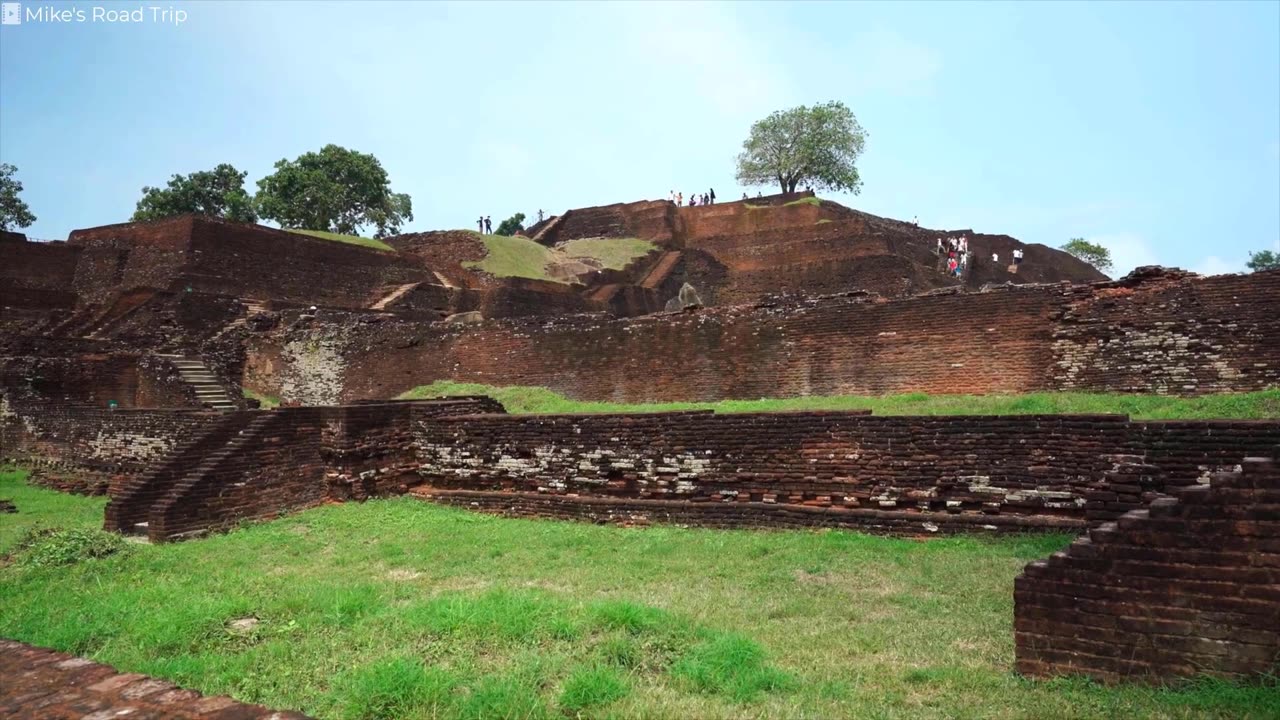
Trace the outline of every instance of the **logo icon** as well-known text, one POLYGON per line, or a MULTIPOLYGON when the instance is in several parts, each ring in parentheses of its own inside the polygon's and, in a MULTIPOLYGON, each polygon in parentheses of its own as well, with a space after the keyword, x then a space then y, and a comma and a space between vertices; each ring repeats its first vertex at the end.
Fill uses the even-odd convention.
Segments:
POLYGON ((15 2, 0 3, 0 25, 16 25, 21 24, 22 18, 22 10, 21 3, 15 2))

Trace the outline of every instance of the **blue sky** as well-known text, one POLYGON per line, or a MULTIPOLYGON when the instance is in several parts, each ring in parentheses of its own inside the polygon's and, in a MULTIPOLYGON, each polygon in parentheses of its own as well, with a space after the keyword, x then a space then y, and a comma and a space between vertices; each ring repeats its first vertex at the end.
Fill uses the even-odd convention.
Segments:
MULTIPOLYGON (((1280 232, 1280 3, 749 3, 729 4, 305 2, 159 3, 187 11, 184 24, 27 23, 0 27, 0 161, 18 165, 25 198, 40 220, 26 232, 34 238, 62 238, 73 229, 128 220, 143 186, 228 161, 249 173, 250 191, 275 161, 334 143, 377 155, 390 173, 393 189, 412 195, 416 217, 407 230, 469 227, 476 216, 563 209, 714 189, 721 198, 739 197, 732 164, 751 123, 775 109, 835 99, 848 104, 870 136, 861 162, 863 193, 832 198, 868 212, 949 228, 970 228, 1055 245, 1080 235, 1110 246, 1119 271, 1154 262, 1210 272, 1242 270, 1248 251, 1276 247, 1280 232)), ((135 9, 147 3, 27 3, 34 7, 135 9)))

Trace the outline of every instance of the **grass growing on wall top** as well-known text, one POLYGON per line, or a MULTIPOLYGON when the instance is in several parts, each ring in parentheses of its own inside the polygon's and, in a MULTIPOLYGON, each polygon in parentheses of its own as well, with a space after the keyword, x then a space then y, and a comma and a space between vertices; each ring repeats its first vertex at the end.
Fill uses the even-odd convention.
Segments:
POLYGON ((297 229, 291 229, 287 231, 322 239, 356 245, 374 249, 395 252, 394 248, 381 240, 377 239, 320 231, 297 229))
POLYGON ((399 398, 427 398, 445 395, 488 395, 498 400, 512 413, 593 413, 658 412, 695 409, 711 409, 721 413, 814 410, 870 410, 877 415, 998 415, 1021 414, 1125 414, 1134 419, 1280 419, 1280 389, 1248 393, 1179 397, 1129 394, 1041 393, 1007 396, 932 396, 921 393, 874 397, 862 396, 825 396, 773 399, 631 404, 572 400, 547 388, 522 386, 500 387, 477 384, 441 381, 430 385, 420 386, 403 394, 399 398))
POLYGON ((487 255, 483 260, 463 262, 463 266, 484 271, 496 277, 519 277, 543 280, 553 280, 546 274, 546 268, 552 259, 551 250, 527 238, 515 236, 481 235, 477 234, 487 249, 487 255))
MULTIPOLYGON (((89 656, 128 672, 149 673, 197 690, 325 718, 880 718, 1274 718, 1278 688, 1205 683, 1174 691, 1139 687, 1108 688, 1081 681, 1030 682, 1013 674, 1012 581, 1025 563, 1060 549, 1070 540, 1062 535, 986 538, 890 539, 845 532, 755 532, 655 527, 630 529, 575 523, 502 519, 402 498, 322 507, 203 540, 131 547, 128 552, 52 566, 0 562, 0 636, 89 656), (237 631, 231 621, 256 617, 256 628, 237 631)), ((17 473, 0 474, 0 496, 14 499, 20 512, 0 517, 0 542, 34 524, 96 529, 101 523, 102 501, 25 486, 17 473)))
POLYGON ((605 268, 622 269, 633 260, 652 251, 655 247, 651 242, 632 238, 593 238, 574 240, 554 249, 546 247, 527 238, 518 236, 482 235, 475 233, 486 246, 487 254, 483 260, 463 262, 465 267, 481 270, 497 277, 518 277, 565 282, 547 275, 548 265, 577 258, 591 258, 599 261, 605 268))
POLYGON ((806 205, 821 206, 821 201, 816 197, 806 197, 784 203, 785 206, 806 205))
POLYGON ((275 396, 262 394, 248 388, 242 388, 242 393, 245 398, 258 400, 260 408, 265 409, 272 409, 278 407, 281 402, 280 398, 275 396))
POLYGON ((566 256, 573 258, 591 258, 600 262, 604 267, 614 269, 623 269, 635 259, 646 255, 657 248, 652 242, 635 238, 589 238, 569 241, 559 248, 566 256))

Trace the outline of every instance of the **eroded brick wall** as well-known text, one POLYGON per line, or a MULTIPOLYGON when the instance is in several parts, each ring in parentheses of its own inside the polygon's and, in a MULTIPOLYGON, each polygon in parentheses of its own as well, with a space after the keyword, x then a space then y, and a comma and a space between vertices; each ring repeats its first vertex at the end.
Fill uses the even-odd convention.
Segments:
POLYGON ((688 519, 704 513, 712 525, 838 525, 913 532, 966 529, 1071 528, 1101 521, 1149 502, 1168 490, 1205 481, 1208 473, 1237 466, 1247 454, 1280 443, 1280 422, 1212 422, 1172 424, 1158 428, 1117 416, 877 417, 848 413, 794 413, 719 415, 704 412, 644 415, 452 417, 417 425, 423 493, 446 502, 534 514, 539 508, 559 517, 613 512, 619 516, 644 516, 648 511, 688 519), (1141 477, 1117 472, 1121 455, 1143 469, 1141 477), (583 498, 583 509, 570 507, 583 498))
POLYGON ((1214 475, 1211 484, 1191 486, 1095 529, 1049 559, 1030 563, 1015 582, 1015 634, 1018 671, 1033 676, 1086 675, 1105 682, 1128 680, 1164 681, 1171 678, 1207 675, 1237 679, 1273 674, 1280 670, 1280 474, 1273 459, 1257 458, 1244 462, 1241 471, 1214 475))
POLYGON ((1119 283, 1104 288, 1074 287, 1053 330, 1053 388, 1067 390, 1077 389, 1187 394, 1252 390, 1280 383, 1280 270, 1191 280, 1175 274, 1157 276, 1137 287, 1119 283))
POLYGON ((247 384, 289 399, 328 403, 388 397, 437 380, 544 386, 578 399, 636 402, 884 393, 977 394, 1069 390, 1191 393, 1256 390, 1280 384, 1280 314, 1266 311, 1280 305, 1280 271, 1240 276, 1149 278, 1126 284, 1013 286, 980 293, 945 291, 890 302, 863 295, 782 298, 755 304, 617 320, 597 315, 502 320, 467 326, 389 321, 376 323, 332 313, 313 323, 283 323, 279 331, 250 336, 247 384), (1178 336, 1157 343, 1132 329, 1195 326, 1195 341, 1178 336), (1111 338, 1103 347, 1090 338, 1111 338))
POLYGON ((0 460, 18 462, 37 469, 33 482, 64 490, 89 494, 106 494, 111 485, 141 474, 179 446, 188 441, 217 418, 217 414, 196 410, 151 410, 94 408, 55 404, 12 404, 0 393, 0 460))

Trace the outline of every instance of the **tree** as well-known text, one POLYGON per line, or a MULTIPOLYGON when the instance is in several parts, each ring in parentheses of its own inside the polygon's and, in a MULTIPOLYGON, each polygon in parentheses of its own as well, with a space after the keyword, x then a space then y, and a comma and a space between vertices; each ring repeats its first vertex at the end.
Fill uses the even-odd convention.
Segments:
POLYGON ((22 183, 15 178, 17 168, 10 164, 0 162, 0 230, 15 230, 27 227, 37 220, 25 202, 19 198, 19 194, 24 189, 22 183))
POLYGON ((403 222, 413 220, 411 198, 406 194, 391 193, 387 172, 374 156, 330 144, 315 152, 308 152, 291 161, 283 159, 275 164, 275 172, 259 181, 255 201, 261 217, 279 222, 282 227, 324 231, 354 235, 366 224, 377 227, 376 237, 381 238, 398 232, 403 222))
POLYGON ((864 149, 867 134, 858 123, 854 115, 843 103, 832 101, 811 107, 803 106, 775 112, 752 125, 748 139, 743 144, 743 151, 737 158, 736 179, 745 186, 756 186, 777 183, 784 193, 794 192, 801 183, 823 189, 852 191, 855 195, 860 191, 861 181, 855 162, 864 149))
POLYGON ((523 224, 525 217, 524 213, 516 213, 516 214, 501 222, 495 233, 497 235, 511 236, 524 229, 523 224))
POLYGON ((1101 272, 1108 273, 1112 270, 1112 261, 1109 249, 1099 244, 1090 242, 1082 238, 1073 238, 1061 247, 1060 249, 1081 260, 1091 265, 1101 272))
POLYGON ((1249 269, 1255 272, 1259 271, 1280 269, 1280 254, 1270 250, 1264 250, 1257 252, 1249 252, 1250 259, 1246 264, 1249 269))
POLYGON ((151 221, 188 213, 224 218, 232 221, 249 223, 256 222, 257 218, 251 197, 244 188, 244 181, 247 173, 239 171, 232 165, 224 163, 216 166, 213 170, 194 172, 187 176, 174 174, 165 188, 147 186, 142 188, 143 196, 137 204, 132 221, 151 221))

